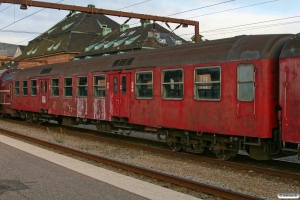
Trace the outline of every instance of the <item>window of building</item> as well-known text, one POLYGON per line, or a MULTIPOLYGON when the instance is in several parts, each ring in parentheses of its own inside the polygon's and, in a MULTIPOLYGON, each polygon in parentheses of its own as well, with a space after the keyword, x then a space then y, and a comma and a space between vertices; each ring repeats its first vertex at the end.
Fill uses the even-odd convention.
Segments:
POLYGON ((195 85, 195 99, 202 100, 220 100, 221 96, 221 68, 219 67, 201 67, 195 69, 195 75, 194 79, 195 85))
POLYGON ((88 95, 88 79, 85 75, 85 77, 78 77, 78 83, 77 81, 78 88, 77 95, 80 97, 87 97, 88 95))
POLYGON ((19 81, 15 81, 15 95, 20 95, 20 82, 19 81))
POLYGON ((36 96, 37 94, 37 81, 35 80, 31 80, 31 96, 36 96))
POLYGON ((252 64, 239 64, 237 68, 237 75, 238 73, 237 80, 237 88, 238 94, 237 92, 237 97, 239 101, 252 101, 254 98, 254 65, 252 64))
POLYGON ((93 79, 94 79, 93 84, 94 82, 93 89, 94 97, 105 97, 106 95, 106 76, 104 75, 95 75, 93 79))
POLYGON ((28 92, 28 88, 27 81, 22 81, 22 94, 23 96, 27 96, 28 92))
POLYGON ((183 87, 184 86, 183 81, 183 70, 181 69, 174 69, 170 70, 163 70, 162 73, 162 95, 163 99, 182 99, 184 90, 183 87))
POLYGON ((51 89, 52 95, 53 96, 59 96, 59 79, 52 79, 51 89))
POLYGON ((136 81, 135 85, 136 87, 135 94, 137 98, 141 99, 145 98, 146 99, 153 98, 153 72, 149 71, 145 71, 147 72, 137 72, 136 75, 136 81))
POLYGON ((72 78, 70 77, 66 78, 64 78, 64 86, 63 90, 64 96, 68 97, 72 96, 72 78))

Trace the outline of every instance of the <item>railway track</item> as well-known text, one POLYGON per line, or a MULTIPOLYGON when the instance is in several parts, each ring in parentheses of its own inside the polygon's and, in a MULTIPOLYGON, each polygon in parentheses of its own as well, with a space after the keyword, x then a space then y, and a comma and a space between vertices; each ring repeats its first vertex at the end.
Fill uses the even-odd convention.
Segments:
POLYGON ((101 163, 121 169, 131 172, 163 181, 174 184, 197 191, 213 195, 217 197, 228 199, 260 199, 260 198, 248 195, 243 194, 229 190, 227 190, 213 186, 178 177, 159 172, 145 168, 133 165, 92 154, 57 144, 28 136, 17 133, 3 129, 0 129, 1 133, 9 136, 39 145, 66 153, 70 154, 90 160, 101 163))
MULTIPOLYGON (((88 130, 83 128, 72 127, 66 126, 56 125, 50 124, 52 125, 52 129, 58 131, 62 127, 65 134, 79 138, 95 141, 106 142, 112 144, 121 145, 127 147, 139 149, 171 156, 184 159, 188 159, 197 161, 202 162, 210 163, 210 164, 228 167, 239 170, 251 171, 255 173, 259 173, 271 176, 273 176, 300 181, 300 173, 294 173, 288 172, 262 167, 256 166, 234 162, 217 160, 217 159, 196 155, 179 152, 174 152, 166 149, 167 147, 165 143, 158 144, 163 148, 152 147, 159 142, 156 142, 147 140, 147 143, 150 142, 150 146, 143 144, 128 142, 121 139, 109 138, 113 135, 110 133, 101 133, 105 135, 99 135, 99 131, 88 130), (89 132, 84 134, 77 132, 80 131, 89 132)), ((274 165, 282 165, 285 167, 292 167, 297 168, 298 164, 291 163, 287 163, 274 160, 270 162, 274 165)), ((34 124, 30 124, 26 122, 22 121, 18 121, 20 124, 44 130, 47 130, 48 126, 42 126, 34 124)), ((135 140, 135 142, 139 142, 139 138, 130 138, 130 140, 135 140)), ((3 120, 15 123, 17 121, 8 119, 3 120)), ((128 137, 125 138, 128 139, 128 137)))

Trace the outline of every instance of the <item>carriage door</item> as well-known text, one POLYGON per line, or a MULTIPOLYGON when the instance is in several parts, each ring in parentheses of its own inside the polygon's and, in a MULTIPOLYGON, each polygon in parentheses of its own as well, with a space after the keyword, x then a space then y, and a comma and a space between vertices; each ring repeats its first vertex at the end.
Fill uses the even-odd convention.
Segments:
POLYGON ((49 101, 48 94, 48 80, 40 80, 39 82, 40 88, 40 92, 39 99, 40 109, 44 109, 47 110, 48 108, 48 99, 49 101))
POLYGON ((112 116, 125 118, 129 118, 129 114, 130 92, 130 74, 128 73, 119 73, 117 74, 111 74, 109 83, 110 87, 109 87, 112 104, 111 103, 113 113, 112 116))

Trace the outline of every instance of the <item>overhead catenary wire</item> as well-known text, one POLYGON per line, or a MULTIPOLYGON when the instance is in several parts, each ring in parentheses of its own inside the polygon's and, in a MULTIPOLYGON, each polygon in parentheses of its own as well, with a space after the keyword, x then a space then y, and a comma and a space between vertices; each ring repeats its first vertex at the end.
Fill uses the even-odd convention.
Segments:
POLYGON ((0 12, 1 12, 13 6, 14 5, 11 5, 5 8, 6 9, 0 10, 0 12))
MULTIPOLYGON (((248 28, 244 26, 246 26, 260 24, 271 22, 280 21, 288 19, 291 19, 300 17, 300 15, 296 15, 296 16, 287 17, 281 18, 270 20, 256 22, 252 23, 244 24, 233 26, 221 28, 208 30, 205 31, 205 30, 200 33, 217 32, 215 31, 219 32, 223 32, 227 30, 229 31, 233 31, 229 29, 242 27, 246 28, 248 28)), ((178 36, 191 35, 195 33, 186 33, 188 34, 182 34, 178 36)), ((266 24, 265 26, 267 26, 266 24)), ((249 28, 251 28, 250 26, 249 28)))
POLYGON ((134 4, 128 6, 118 9, 119 10, 120 10, 134 6, 144 3, 151 1, 152 0, 147 0, 145 1, 144 1, 134 4))
MULTIPOLYGON (((0 28, 0 30, 4 30, 3 29, 8 27, 25 19, 42 11, 46 9, 47 8, 44 8, 40 10, 29 15, 14 22, 4 27, 0 28)), ((65 0, 60 0, 62 1, 56 2, 59 3, 63 1, 65 0)))
POLYGON ((189 19, 205 16, 215 14, 217 14, 230 11, 241 9, 255 6, 264 4, 271 3, 278 1, 281 1, 279 0, 271 0, 273 1, 268 1, 255 4, 253 4, 245 6, 235 8, 231 9, 223 10, 215 12, 205 14, 196 16, 193 16, 185 19, 189 19))

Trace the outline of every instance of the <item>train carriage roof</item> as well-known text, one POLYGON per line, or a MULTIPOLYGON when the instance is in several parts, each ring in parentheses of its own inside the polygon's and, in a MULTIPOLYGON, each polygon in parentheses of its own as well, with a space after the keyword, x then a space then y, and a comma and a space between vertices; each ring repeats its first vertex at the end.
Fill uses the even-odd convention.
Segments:
POLYGON ((287 58, 296 57, 300 57, 300 33, 298 33, 290 38, 285 44, 280 55, 280 58, 287 58))
POLYGON ((70 62, 60 63, 35 67, 22 70, 15 74, 15 78, 22 78, 48 76, 79 74, 84 74, 99 71, 113 71, 140 68, 168 66, 176 66, 194 64, 199 64, 225 62, 235 61, 265 59, 270 58, 278 59, 282 48, 285 42, 292 37, 292 35, 286 34, 278 34, 276 35, 246 35, 223 39, 210 41, 207 41, 179 46, 162 48, 161 49, 140 51, 108 56, 70 62))

